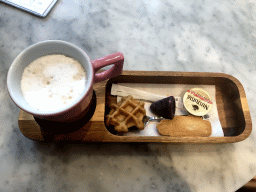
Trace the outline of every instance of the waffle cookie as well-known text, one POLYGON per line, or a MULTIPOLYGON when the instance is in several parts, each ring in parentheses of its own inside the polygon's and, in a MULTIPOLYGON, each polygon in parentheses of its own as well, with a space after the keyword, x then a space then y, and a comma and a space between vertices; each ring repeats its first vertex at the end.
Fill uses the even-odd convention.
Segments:
POLYGON ((175 116, 172 120, 166 119, 167 120, 162 120, 157 126, 157 128, 160 134, 175 137, 182 137, 199 136, 203 137, 210 136, 212 132, 211 124, 208 120, 204 120, 200 117, 190 115, 188 116, 175 116))
POLYGON ((111 108, 110 112, 106 117, 106 124, 107 126, 112 125, 114 125, 116 131, 121 132, 128 132, 128 128, 135 126, 139 129, 142 130, 144 129, 144 125, 142 121, 143 117, 147 114, 144 108, 144 102, 139 101, 132 98, 134 97, 130 96, 126 96, 128 97, 123 97, 121 101, 116 104, 110 104, 110 108, 111 108))

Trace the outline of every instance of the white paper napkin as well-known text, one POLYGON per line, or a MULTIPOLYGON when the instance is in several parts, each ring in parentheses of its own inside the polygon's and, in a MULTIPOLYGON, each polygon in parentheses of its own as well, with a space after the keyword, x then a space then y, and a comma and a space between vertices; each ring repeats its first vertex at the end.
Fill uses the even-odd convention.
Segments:
MULTIPOLYGON (((210 137, 220 137, 224 136, 223 130, 219 120, 216 102, 215 95, 215 85, 199 85, 177 84, 145 84, 123 83, 119 84, 112 84, 111 95, 118 96, 118 101, 122 98, 120 97, 131 95, 135 99, 144 100, 145 104, 146 116, 155 116, 151 112, 149 108, 152 102, 154 102, 169 96, 174 96, 176 103, 176 108, 175 115, 189 115, 183 104, 183 96, 187 90, 196 87, 205 89, 210 95, 212 100, 213 104, 212 110, 207 114, 210 117, 206 120, 210 120, 212 127, 212 133, 210 137)), ((123 135, 130 136, 160 136, 156 128, 157 122, 150 122, 144 130, 129 131, 123 135)))

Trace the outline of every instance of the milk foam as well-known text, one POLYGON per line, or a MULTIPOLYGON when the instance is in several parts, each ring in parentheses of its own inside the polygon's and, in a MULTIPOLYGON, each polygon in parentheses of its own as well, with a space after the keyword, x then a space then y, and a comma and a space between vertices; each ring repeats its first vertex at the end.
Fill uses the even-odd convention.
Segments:
POLYGON ((85 86, 86 80, 86 74, 84 69, 80 63, 76 60, 72 58, 61 55, 48 55, 37 59, 28 65, 25 69, 22 75, 21 86, 21 90, 26 101, 32 106, 41 111, 55 111, 65 107, 75 101, 79 96, 82 92, 85 86))

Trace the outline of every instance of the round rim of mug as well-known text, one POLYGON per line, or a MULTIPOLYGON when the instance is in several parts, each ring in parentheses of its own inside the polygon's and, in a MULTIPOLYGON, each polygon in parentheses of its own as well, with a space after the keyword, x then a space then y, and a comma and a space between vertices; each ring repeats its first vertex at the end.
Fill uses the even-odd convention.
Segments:
MULTIPOLYGON (((59 40, 45 40, 47 41, 42 41, 34 44, 30 46, 25 49, 15 58, 10 67, 7 74, 7 86, 8 92, 11 98, 16 105, 20 108, 28 113, 35 115, 42 116, 59 115, 63 114, 76 107, 84 98, 88 96, 90 91, 87 90, 93 89, 92 88, 94 76, 94 71, 92 65, 88 65, 90 72, 86 71, 87 73, 87 81, 85 87, 83 91, 75 101, 67 106, 55 111, 38 111, 37 109, 30 105, 26 102, 26 104, 20 104, 20 100, 17 95, 14 94, 14 88, 12 85, 11 79, 14 74, 15 76, 15 69, 17 69, 17 63, 23 56, 25 54, 31 51, 35 48, 39 46, 41 46, 45 44, 55 44, 55 47, 57 44, 61 45, 65 44, 66 45, 82 54, 86 59, 88 63, 91 63, 89 56, 79 47, 71 43, 65 41, 59 40)), ((57 54, 57 52, 53 53, 50 54, 57 54)), ((30 64, 29 62, 26 66, 30 64)))

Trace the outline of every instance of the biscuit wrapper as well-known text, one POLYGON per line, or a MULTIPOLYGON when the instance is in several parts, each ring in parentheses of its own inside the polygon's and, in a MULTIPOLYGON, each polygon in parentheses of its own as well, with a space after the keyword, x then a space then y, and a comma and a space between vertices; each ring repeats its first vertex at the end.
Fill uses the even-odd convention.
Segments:
MULTIPOLYGON (((192 88, 196 87, 201 88, 205 90, 210 94, 213 104, 211 111, 203 118, 210 122, 212 127, 212 133, 210 137, 223 137, 224 135, 222 127, 220 123, 217 108, 215 94, 216 89, 214 85, 199 85, 177 84, 151 84, 129 83, 121 83, 112 85, 111 94, 117 96, 118 101, 122 98, 120 97, 131 95, 135 99, 142 100, 146 103, 144 107, 146 111, 146 116, 156 116, 150 112, 150 107, 151 103, 159 100, 169 96, 174 96, 176 103, 176 109, 175 116, 180 115, 189 115, 183 104, 183 97, 186 91, 192 88)), ((156 128, 157 122, 152 121, 142 130, 136 130, 125 133, 122 135, 129 136, 160 136, 156 128)))

